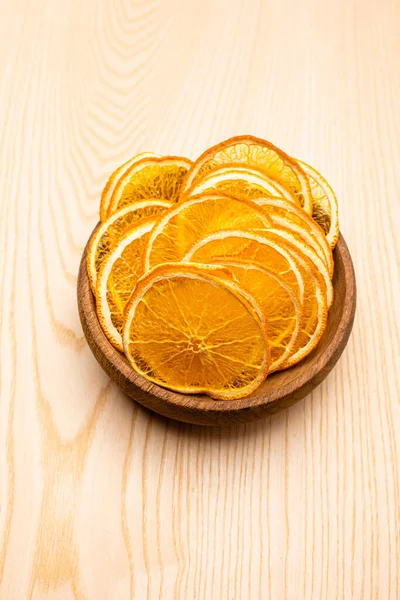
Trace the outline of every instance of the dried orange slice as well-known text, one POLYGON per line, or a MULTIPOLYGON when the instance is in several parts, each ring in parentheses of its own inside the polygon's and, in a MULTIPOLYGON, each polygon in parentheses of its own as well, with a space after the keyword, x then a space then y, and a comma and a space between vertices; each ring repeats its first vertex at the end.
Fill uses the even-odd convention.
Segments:
POLYGON ((166 213, 159 218, 148 240, 144 262, 145 271, 163 262, 173 262, 181 260, 193 243, 202 237, 219 230, 238 229, 248 231, 263 232, 273 223, 267 213, 251 201, 213 194, 208 195, 203 194, 172 206, 166 213))
POLYGON ((269 142, 252 136, 238 136, 229 139, 207 150, 196 160, 184 181, 183 188, 186 192, 195 182, 200 181, 211 172, 223 166, 229 165, 255 167, 280 184, 295 194, 303 208, 311 215, 312 207, 312 197, 307 177, 297 161, 269 142))
POLYGON ((230 400, 246 396, 255 391, 267 376, 269 360, 268 344, 262 324, 262 314, 255 301, 245 296, 235 282, 215 275, 213 269, 202 269, 194 265, 175 264, 161 265, 140 279, 127 307, 123 336, 125 353, 133 368, 140 374, 157 384, 181 393, 206 394, 216 399, 230 400))
POLYGON ((141 153, 135 156, 126 162, 114 171, 110 177, 102 193, 100 204, 100 220, 104 222, 107 218, 108 210, 110 201, 113 194, 116 186, 121 176, 134 164, 145 158, 155 156, 154 154, 149 152, 141 153))
POLYGON ((313 202, 312 217, 324 231, 331 248, 334 248, 339 237, 338 206, 337 199, 331 187, 321 174, 315 169, 302 161, 298 161, 301 166, 308 177, 310 185, 313 202))
POLYGON ((301 328, 303 310, 297 297, 281 278, 261 266, 256 266, 239 260, 227 259, 224 263, 232 273, 242 289, 247 290, 256 301, 267 318, 267 336, 270 349, 270 360, 269 373, 277 370, 292 353, 301 328))
POLYGON ((127 205, 137 201, 152 199, 156 199, 171 202, 177 202, 181 189, 182 182, 192 164, 191 160, 181 157, 170 157, 157 157, 153 158, 149 157, 136 162, 131 166, 121 175, 116 184, 110 200, 107 214, 108 216, 127 205))
POLYGON ((250 168, 231 166, 225 166, 212 172, 200 180, 194 183, 187 193, 190 196, 199 195, 205 192, 225 193, 234 197, 249 199, 259 198, 261 196, 284 198, 295 205, 300 206, 299 202, 294 193, 262 171, 254 167, 250 168))
POLYGON ((292 244, 311 260, 315 269, 319 272, 322 277, 327 300, 328 310, 331 306, 333 301, 333 287, 327 266, 312 246, 308 244, 299 233, 286 227, 279 225, 268 230, 268 236, 275 235, 279 238, 283 238, 292 244))
POLYGON ((183 258, 182 262, 191 262, 203 264, 213 263, 223 265, 230 262, 244 262, 262 267, 280 278, 285 285, 289 287, 302 305, 305 293, 304 283, 298 263, 286 246, 285 241, 268 238, 266 236, 244 231, 226 230, 213 233, 203 237, 193 244, 183 258))
POLYGON ((96 292, 96 305, 99 321, 110 342, 119 350, 123 351, 121 334, 124 318, 124 310, 138 279, 143 273, 143 253, 147 240, 156 220, 156 216, 140 222, 125 234, 102 263, 97 277, 96 292))
POLYGON ((325 328, 328 313, 324 284, 321 275, 316 271, 311 262, 300 250, 282 238, 278 244, 272 233, 268 238, 268 232, 263 236, 257 235, 251 232, 231 231, 224 231, 207 236, 192 246, 184 259, 192 262, 224 264, 233 258, 236 262, 237 255, 241 257, 241 262, 266 268, 278 276, 296 293, 300 292, 300 302, 303 308, 303 324, 291 356, 280 367, 285 368, 302 359, 314 349, 322 335, 325 328))
POLYGON ((96 289, 97 274, 103 261, 117 244, 123 235, 139 221, 165 212, 172 205, 168 202, 159 200, 145 200, 140 202, 136 202, 123 208, 112 215, 96 229, 91 238, 88 249, 87 258, 87 267, 90 284, 94 294, 96 289))
POLYGON ((301 267, 307 275, 311 284, 312 291, 303 304, 303 326, 296 341, 295 348, 289 358, 283 363, 282 368, 288 368, 299 362, 314 350, 321 338, 325 330, 328 316, 328 308, 321 278, 318 272, 311 268, 310 263, 304 256, 300 257, 297 255, 298 260, 301 267), (312 293, 314 296, 312 300, 312 293))
POLYGON ((328 269, 331 279, 333 275, 334 265, 331 249, 323 231, 309 215, 303 210, 282 199, 262 197, 254 200, 257 204, 265 209, 274 222, 293 230, 300 234, 316 251, 323 259, 328 269))

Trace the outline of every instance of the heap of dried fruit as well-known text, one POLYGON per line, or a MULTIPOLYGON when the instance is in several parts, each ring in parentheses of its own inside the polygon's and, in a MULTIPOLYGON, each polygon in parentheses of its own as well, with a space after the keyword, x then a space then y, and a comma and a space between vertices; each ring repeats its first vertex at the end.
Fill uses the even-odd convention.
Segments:
POLYGON ((290 367, 301 360, 315 348, 326 327, 328 311, 333 301, 332 275, 334 266, 332 252, 339 235, 337 202, 331 187, 318 172, 304 163, 290 157, 269 142, 249 136, 239 136, 209 149, 193 163, 182 157, 157 157, 149 153, 138 155, 117 169, 111 176, 102 194, 100 210, 101 222, 93 234, 88 248, 87 268, 101 326, 111 343, 127 357, 135 371, 155 383, 181 393, 203 393, 217 399, 237 399, 253 393, 270 373, 290 367))

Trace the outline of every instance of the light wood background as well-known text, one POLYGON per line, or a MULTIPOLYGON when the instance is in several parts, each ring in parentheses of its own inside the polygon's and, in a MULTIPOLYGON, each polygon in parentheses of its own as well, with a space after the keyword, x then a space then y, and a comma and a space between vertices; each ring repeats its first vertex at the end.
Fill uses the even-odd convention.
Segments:
POLYGON ((261 600, 398 600, 400 596, 400 398, 399 381, 400 273, 400 3, 395 0, 95 0, 0 0, 0 157, 0 332, 0 600, 261 600), (358 285, 358 308, 354 330, 341 361, 319 389, 287 412, 251 425, 223 430, 182 425, 153 416, 119 392, 97 365, 83 338, 76 306, 76 279, 81 252, 97 218, 99 194, 111 170, 140 150, 196 156, 212 143, 242 132, 265 137, 321 169, 338 193, 342 229, 354 260, 358 285))

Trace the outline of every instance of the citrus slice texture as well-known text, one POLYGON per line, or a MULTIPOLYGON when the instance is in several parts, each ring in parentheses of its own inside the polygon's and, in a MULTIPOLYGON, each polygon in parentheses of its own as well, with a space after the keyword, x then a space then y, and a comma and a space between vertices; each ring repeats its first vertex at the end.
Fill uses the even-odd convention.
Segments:
POLYGON ((147 239, 157 218, 153 217, 140 222, 125 234, 102 263, 97 277, 96 292, 96 305, 99 321, 108 339, 118 350, 123 351, 121 332, 124 320, 124 310, 138 279, 143 273, 143 254, 147 239))
POLYGON ((137 201, 152 199, 157 199, 173 203, 178 200, 183 180, 192 164, 191 160, 181 157, 157 157, 153 158, 149 157, 136 162, 131 166, 121 175, 116 184, 110 200, 107 215, 108 216, 127 205, 137 201))
POLYGON ((278 244, 272 233, 269 239, 265 236, 257 235, 251 232, 240 232, 224 231, 207 236, 192 246, 184 259, 192 262, 224 264, 238 256, 242 257, 240 262, 262 267, 267 269, 279 277, 295 294, 299 294, 300 303, 303 309, 303 318, 302 327, 293 349, 292 354, 279 368, 285 368, 299 361, 313 350, 321 337, 326 325, 328 311, 324 283, 321 276, 314 268, 310 260, 297 248, 285 240, 281 239, 278 244))
POLYGON ((321 174, 315 169, 302 161, 298 161, 301 166, 308 177, 313 201, 312 217, 324 231, 331 248, 334 248, 339 237, 338 206, 337 199, 331 187, 321 174))
POLYGON ((267 270, 281 279, 292 291, 302 304, 304 300, 305 288, 301 270, 294 256, 285 246, 286 242, 274 239, 268 239, 264 236, 256 234, 252 232, 228 230, 226 231, 219 231, 203 237, 194 244, 190 248, 183 258, 183 262, 224 265, 230 262, 242 262, 246 264, 258 266, 267 270))
POLYGON ((293 352, 302 324, 302 308, 297 297, 280 277, 260 266, 254 266, 245 262, 233 262, 233 259, 227 259, 224 265, 228 267, 243 290, 247 290, 256 301, 267 318, 267 336, 270 349, 270 360, 269 373, 277 370, 293 352))
POLYGON ((264 208, 271 218, 273 222, 293 230, 300 234, 314 248, 324 261, 328 269, 331 279, 333 275, 334 265, 332 251, 324 233, 320 227, 305 211, 282 199, 262 197, 254 200, 259 206, 264 208))
POLYGON ((161 200, 145 200, 140 202, 136 202, 123 208, 112 215, 97 228, 93 234, 90 241, 87 256, 87 267, 90 284, 94 294, 96 289, 97 274, 103 261, 113 249, 126 232, 142 219, 149 218, 153 216, 161 214, 167 210, 172 204, 161 200))
POLYGON ((159 218, 148 240, 144 262, 144 270, 146 271, 160 263, 180 261, 192 245, 202 237, 214 232, 227 229, 262 232, 272 225, 272 221, 265 211, 252 202, 247 200, 211 194, 191 198, 172 207, 163 215, 159 218))
POLYGON ((100 220, 104 222, 107 218, 108 210, 110 201, 113 194, 116 186, 121 176, 134 164, 145 158, 152 157, 156 156, 152 153, 149 152, 145 153, 141 153, 135 156, 116 169, 112 174, 103 190, 100 202, 100 220))
POLYGON ((283 364, 281 368, 288 368, 299 362, 314 350, 321 338, 325 330, 328 316, 328 308, 320 274, 311 267, 309 261, 304 257, 298 257, 300 266, 307 275, 308 280, 310 283, 310 294, 307 296, 303 305, 303 326, 296 341, 295 347, 290 356, 283 364))
POLYGON ((269 142, 252 136, 238 136, 229 139, 207 150, 196 160, 184 181, 183 189, 187 191, 194 183, 200 181, 211 172, 223 166, 228 165, 255 167, 292 192, 298 199, 301 205, 310 215, 312 211, 312 197, 307 177, 297 161, 269 142))
POLYGON ((204 393, 216 399, 231 400, 244 397, 255 391, 264 380, 268 372, 269 356, 268 345, 260 318, 260 310, 256 303, 244 297, 238 285, 213 275, 213 269, 200 269, 195 265, 174 264, 159 266, 140 279, 128 305, 123 335, 125 353, 135 371, 157 384, 178 392, 195 394, 204 393))
POLYGON ((301 235, 295 231, 289 229, 283 226, 275 225, 277 226, 268 230, 268 236, 276 236, 277 239, 282 238, 294 246, 310 259, 313 264, 313 268, 320 274, 323 280, 323 287, 327 298, 328 310, 331 306, 333 301, 333 287, 327 266, 312 246, 306 243, 301 235))
POLYGON ((249 199, 253 199, 262 196, 282 198, 300 207, 299 202, 295 194, 262 171, 255 168, 250 168, 230 166, 226 166, 212 172, 197 182, 194 183, 187 193, 189 196, 198 195, 206 192, 225 193, 234 197, 249 199))

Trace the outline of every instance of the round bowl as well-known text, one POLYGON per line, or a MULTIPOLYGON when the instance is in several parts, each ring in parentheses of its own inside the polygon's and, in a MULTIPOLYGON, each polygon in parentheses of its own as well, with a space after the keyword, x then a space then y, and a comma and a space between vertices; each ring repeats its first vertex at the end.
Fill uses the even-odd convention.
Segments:
POLYGON ((127 395, 147 408, 166 417, 189 423, 213 426, 231 425, 248 422, 275 413, 292 405, 308 394, 325 379, 338 360, 346 345, 353 325, 356 305, 356 284, 352 260, 343 236, 340 237, 334 252, 335 271, 333 279, 334 301, 329 313, 327 327, 317 347, 302 361, 289 369, 277 372, 269 376, 253 395, 239 400, 227 401, 217 401, 205 395, 185 395, 174 392, 150 382, 135 372, 125 357, 112 346, 104 334, 97 317, 94 297, 91 291, 86 268, 86 247, 83 254, 79 272, 77 289, 79 313, 85 337, 96 359, 110 377, 127 395))

